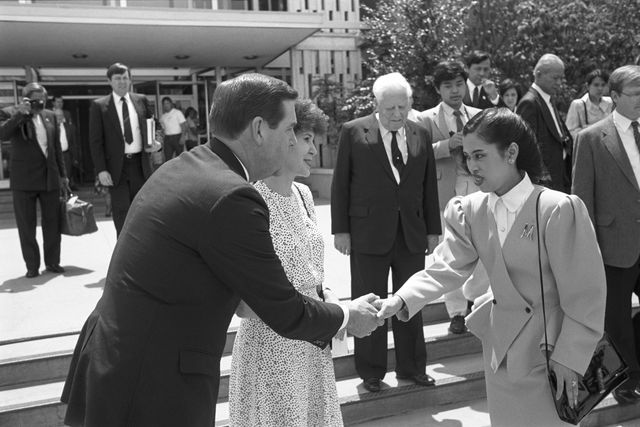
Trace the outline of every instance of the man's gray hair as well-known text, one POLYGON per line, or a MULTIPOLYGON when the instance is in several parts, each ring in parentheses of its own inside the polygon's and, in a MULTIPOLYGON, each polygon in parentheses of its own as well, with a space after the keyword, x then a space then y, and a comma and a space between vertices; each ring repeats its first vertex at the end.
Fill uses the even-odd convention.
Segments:
POLYGON ((555 65, 560 65, 564 68, 564 63, 558 56, 553 54, 549 53, 542 55, 536 64, 534 70, 534 76, 539 72, 543 73, 548 71, 549 67, 555 65))
POLYGON ((372 90, 377 101, 380 102, 384 92, 397 89, 405 91, 409 100, 412 96, 412 88, 406 79, 398 72, 394 72, 378 77, 374 82, 372 90))

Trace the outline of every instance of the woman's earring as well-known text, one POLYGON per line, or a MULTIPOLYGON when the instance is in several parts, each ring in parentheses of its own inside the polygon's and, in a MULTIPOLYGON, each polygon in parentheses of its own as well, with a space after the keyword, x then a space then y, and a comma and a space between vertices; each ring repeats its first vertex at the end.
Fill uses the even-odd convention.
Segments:
POLYGON ((509 164, 513 164, 514 162, 514 161, 511 157, 508 161, 509 164))

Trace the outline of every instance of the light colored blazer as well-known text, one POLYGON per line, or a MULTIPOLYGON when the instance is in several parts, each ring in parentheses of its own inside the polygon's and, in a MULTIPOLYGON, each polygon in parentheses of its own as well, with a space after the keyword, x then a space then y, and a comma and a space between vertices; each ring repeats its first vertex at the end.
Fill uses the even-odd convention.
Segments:
POLYGON ((573 178, 572 193, 577 195, 584 201, 594 225, 605 264, 622 268, 629 268, 640 258, 640 190, 630 162, 613 121, 613 115, 609 116, 603 120, 578 133, 574 151, 573 178))
MULTIPOLYGON (((448 201, 456 195, 456 182, 459 176, 469 176, 460 167, 456 162, 462 162, 462 158, 456 158, 450 154, 449 147, 450 131, 447 125, 441 103, 435 107, 417 114, 417 121, 428 131, 428 135, 433 146, 436 163, 436 169, 438 184, 438 190, 440 205, 440 210, 443 211, 448 201)), ((481 111, 480 109, 463 105, 468 120, 481 111)), ((466 194, 472 191, 468 191, 460 190, 459 194, 466 194)), ((470 178, 467 183, 473 185, 473 182, 470 178)), ((477 190, 474 185, 473 191, 477 190)))
MULTIPOLYGON (((456 197, 449 204, 445 213, 446 230, 444 240, 435 250, 433 264, 410 278, 397 293, 406 302, 406 306, 397 316, 402 320, 407 320, 419 311, 425 304, 462 285, 467 279, 480 259, 488 271, 494 299, 486 302, 467 317, 467 325, 470 331, 480 338, 491 359, 489 363, 495 372, 504 360, 508 374, 513 379, 523 378, 535 367, 546 362, 540 349, 544 344, 544 331, 539 280, 537 240, 535 230, 530 237, 523 235, 524 226, 536 226, 536 197, 543 187, 537 186, 528 199, 501 247, 494 219, 488 208, 488 194, 479 192, 463 197, 456 197)), ((585 207, 579 198, 551 190, 545 190, 540 201, 541 254, 547 316, 548 343, 553 347, 551 358, 579 373, 585 372, 597 343, 603 334, 606 293, 604 268, 594 232, 585 207)))

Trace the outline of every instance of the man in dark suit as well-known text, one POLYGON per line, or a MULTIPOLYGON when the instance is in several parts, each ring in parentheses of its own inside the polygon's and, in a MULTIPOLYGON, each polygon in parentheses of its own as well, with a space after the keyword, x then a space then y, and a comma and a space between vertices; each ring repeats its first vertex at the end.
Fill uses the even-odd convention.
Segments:
POLYGON ((66 175, 69 180, 71 190, 77 190, 73 176, 73 167, 79 167, 80 151, 76 139, 76 129, 69 111, 63 110, 64 104, 63 96, 53 96, 53 111, 56 117, 59 128, 59 138, 65 164, 65 169, 66 175))
MULTIPOLYGON (((436 247, 441 230, 434 153, 425 129, 406 119, 412 104, 411 89, 405 78, 396 72, 378 78, 372 87, 377 101, 377 113, 346 123, 341 130, 337 161, 333 176, 331 202, 332 226, 336 250, 350 256, 352 298, 372 292, 381 295, 388 295, 388 274, 391 267, 393 278, 393 291, 397 289, 414 273, 424 267, 425 251, 436 247)), ((434 381, 425 373, 426 355, 421 315, 417 315, 408 323, 392 321, 396 355, 396 373, 398 377, 410 379, 421 385, 431 385, 434 381)), ((355 340, 355 368, 369 391, 378 391, 387 366, 387 329, 379 328, 369 337, 355 340)))
POLYGON ((545 54, 539 60, 534 69, 534 83, 518 104, 516 111, 532 128, 537 138, 542 154, 544 163, 550 175, 550 187, 558 191, 569 192, 571 187, 571 170, 572 138, 564 122, 560 116, 553 98, 559 91, 564 78, 564 65, 560 58, 552 54, 545 54))
POLYGON ((128 66, 116 62, 107 69, 107 77, 113 91, 110 95, 93 101, 90 108, 89 137, 91 155, 100 184, 110 188, 113 219, 117 234, 120 235, 129 207, 135 196, 152 172, 147 145, 146 119, 153 118, 153 110, 144 95, 130 93, 131 75, 128 66))
POLYGON ((65 271, 60 265, 60 247, 61 243, 60 222, 60 190, 68 187, 55 116, 52 111, 44 109, 47 99, 46 89, 38 83, 29 83, 22 90, 23 102, 15 107, 7 107, 0 111, 0 140, 11 140, 10 180, 15 214, 19 235, 22 253, 27 269, 26 277, 31 278, 39 276, 40 254, 36 236, 37 217, 36 202, 40 201, 44 259, 47 270, 56 273, 61 273, 65 271))
POLYGON ((481 109, 495 107, 499 101, 498 91, 495 82, 489 79, 491 68, 491 57, 487 52, 476 50, 470 53, 465 59, 465 64, 468 70, 468 77, 466 81, 467 90, 462 101, 465 105, 481 109))
POLYGON ((583 200, 588 210, 595 228, 604 263, 607 282, 607 301, 605 315, 605 330, 615 342, 624 359, 630 366, 630 379, 614 391, 614 396, 621 404, 640 401, 640 366, 636 357, 636 348, 631 313, 631 298, 633 292, 640 293, 640 182, 640 66, 628 65, 616 69, 609 78, 610 93, 616 107, 610 116, 578 133, 576 141, 572 191, 583 200))
POLYGON ((297 93, 282 81, 258 74, 247 74, 220 84, 213 95, 211 119, 215 135, 213 143, 198 147, 167 163, 150 178, 135 198, 112 257, 102 298, 84 326, 77 344, 62 398, 68 405, 65 423, 74 426, 172 426, 209 427, 214 425, 220 370, 219 363, 225 344, 227 329, 240 298, 273 330, 288 338, 306 340, 324 349, 335 334, 346 325, 348 332, 362 337, 377 327, 376 310, 370 303, 377 298, 372 294, 341 307, 302 296, 291 285, 274 250, 269 231, 269 213, 265 202, 249 182, 270 176, 280 170, 286 152, 296 144, 293 128, 296 122, 294 106, 297 93))

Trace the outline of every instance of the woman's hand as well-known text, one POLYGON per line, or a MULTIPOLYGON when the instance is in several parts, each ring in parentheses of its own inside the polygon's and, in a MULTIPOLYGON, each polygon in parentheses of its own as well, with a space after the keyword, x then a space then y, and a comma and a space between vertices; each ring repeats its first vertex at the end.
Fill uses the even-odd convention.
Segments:
POLYGON ((259 318, 255 313, 245 302, 241 300, 235 312, 236 315, 241 318, 254 319, 259 319, 259 318))
POLYGON ((565 391, 568 398, 569 407, 574 408, 577 406, 578 392, 578 381, 579 377, 577 373, 562 364, 550 359, 549 364, 550 369, 555 373, 557 388, 555 399, 560 400, 563 391, 565 391))

